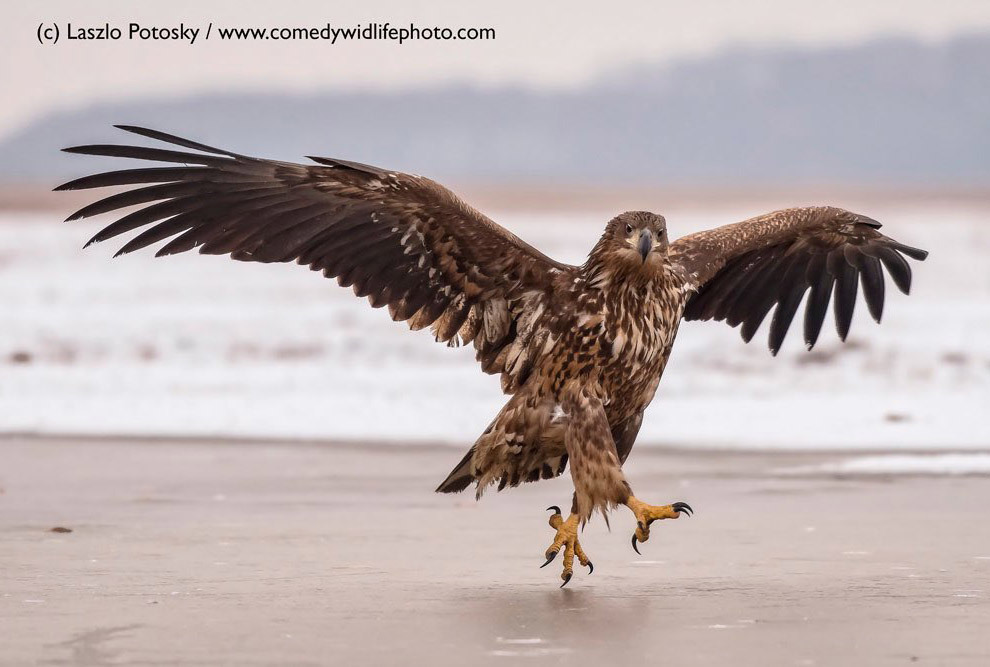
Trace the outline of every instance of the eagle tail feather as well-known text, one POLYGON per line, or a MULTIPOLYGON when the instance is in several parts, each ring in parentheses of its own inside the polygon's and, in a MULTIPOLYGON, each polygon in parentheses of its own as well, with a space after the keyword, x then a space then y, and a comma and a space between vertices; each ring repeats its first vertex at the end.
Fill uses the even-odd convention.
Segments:
POLYGON ((472 462, 476 447, 472 446, 463 458, 453 469, 444 481, 439 485, 435 491, 439 493, 454 493, 464 491, 475 479, 475 475, 471 472, 472 462))

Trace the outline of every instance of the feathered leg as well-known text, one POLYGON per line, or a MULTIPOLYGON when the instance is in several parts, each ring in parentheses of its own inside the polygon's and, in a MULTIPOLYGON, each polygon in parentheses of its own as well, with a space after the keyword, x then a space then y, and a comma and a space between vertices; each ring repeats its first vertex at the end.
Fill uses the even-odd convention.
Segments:
POLYGON ((649 526, 657 519, 678 518, 682 511, 690 514, 691 508, 685 503, 678 502, 671 505, 653 506, 642 502, 634 496, 621 468, 620 456, 601 399, 581 387, 569 391, 562 397, 561 406, 566 424, 564 438, 575 489, 571 514, 565 521, 557 509, 551 519, 551 526, 557 529, 555 540, 546 552, 548 565, 563 546, 565 550, 564 567, 561 577, 566 585, 572 575, 573 559, 576 554, 580 563, 593 569, 577 542, 577 528, 588 520, 596 509, 607 517, 607 511, 619 505, 627 505, 637 517, 637 529, 632 539, 635 550, 637 541, 644 542, 649 539, 649 526))
POLYGON ((595 509, 600 510, 603 514, 629 497, 631 492, 623 474, 601 399, 577 387, 563 396, 560 403, 562 413, 561 417, 565 422, 564 443, 569 457, 575 492, 569 517, 565 520, 556 506, 547 509, 556 510, 550 519, 550 525, 557 530, 556 537, 546 553, 546 566, 564 549, 563 570, 561 576, 565 586, 572 576, 574 558, 589 568, 589 575, 594 568, 581 547, 577 537, 577 529, 588 520, 595 509))
POLYGON ((631 495, 631 489, 622 471, 620 461, 602 402, 598 397, 583 389, 576 389, 567 393, 561 402, 566 422, 564 440, 575 490, 574 510, 581 523, 585 523, 596 509, 605 514, 610 509, 625 502, 631 495))

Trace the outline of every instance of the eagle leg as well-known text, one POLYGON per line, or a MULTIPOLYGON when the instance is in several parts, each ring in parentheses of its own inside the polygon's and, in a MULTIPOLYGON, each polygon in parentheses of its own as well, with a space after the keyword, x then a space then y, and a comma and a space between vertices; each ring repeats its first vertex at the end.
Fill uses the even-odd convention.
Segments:
POLYGON ((540 568, 547 566, 555 559, 562 547, 564 549, 562 577, 563 581, 561 588, 567 585, 573 575, 573 562, 576 555, 580 564, 589 568, 589 574, 593 573, 594 567, 582 548, 577 537, 577 531, 580 521, 578 515, 572 512, 565 521, 558 506, 552 506, 546 509, 553 511, 548 524, 557 531, 553 542, 546 552, 546 561, 540 568))
POLYGON ((650 525, 653 521, 661 519, 678 519, 682 511, 688 516, 693 515, 693 509, 685 502, 676 502, 670 505, 658 506, 650 505, 641 501, 631 494, 625 503, 634 514, 637 520, 637 527, 632 538, 632 547, 639 554, 637 542, 645 542, 649 539, 650 525))

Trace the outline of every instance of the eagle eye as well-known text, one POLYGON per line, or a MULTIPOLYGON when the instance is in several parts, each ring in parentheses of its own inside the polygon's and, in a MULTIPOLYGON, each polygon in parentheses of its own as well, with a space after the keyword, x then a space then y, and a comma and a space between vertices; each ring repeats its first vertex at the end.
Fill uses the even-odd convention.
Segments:
POLYGON ((626 233, 628 234, 632 234, 633 230, 633 229, 632 225, 627 223, 626 226, 626 233))

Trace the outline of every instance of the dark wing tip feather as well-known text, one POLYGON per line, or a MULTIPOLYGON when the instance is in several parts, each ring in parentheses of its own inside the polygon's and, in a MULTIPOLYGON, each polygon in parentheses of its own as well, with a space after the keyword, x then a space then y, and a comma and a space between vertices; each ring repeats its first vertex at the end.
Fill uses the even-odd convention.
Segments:
POLYGON ((190 152, 140 146, 113 144, 89 144, 64 148, 63 152, 86 155, 144 160, 171 163, 200 165, 212 167, 225 167, 237 165, 243 162, 239 158, 230 156, 190 152))
POLYGON ((151 167, 103 172, 78 178, 58 186, 53 190, 60 191, 93 189, 113 186, 134 185, 148 183, 164 183, 185 181, 197 176, 204 176, 208 174, 215 180, 219 175, 217 171, 208 167, 183 167, 151 167))
POLYGON ((891 277, 895 284, 902 293, 909 294, 912 280, 912 272, 909 264, 897 251, 890 247, 882 246, 877 249, 877 255, 891 277))
POLYGON ((857 257, 857 264, 863 293, 870 315, 877 323, 881 322, 885 297, 885 288, 880 259, 861 252, 857 257))
POLYGON ((782 295, 774 311, 768 339, 768 345, 773 357, 779 351, 807 289, 807 284, 803 281, 791 283, 790 289, 782 295))
POLYGON ((123 124, 115 124, 114 127, 137 135, 199 151, 231 157, 240 158, 244 156, 231 152, 186 139, 167 133, 138 126, 123 124))
POLYGON ((822 253, 816 253, 811 256, 806 269, 805 278, 809 286, 809 292, 804 311, 804 341, 807 349, 811 350, 817 341, 826 315, 834 278, 827 270, 827 256, 822 253))
POLYGON ((925 261, 927 258, 929 253, 927 251, 891 241, 890 246, 907 256, 918 261, 925 261))
POLYGON ((834 288, 834 312, 836 329, 840 339, 845 342, 851 327, 858 291, 858 275, 856 269, 851 267, 838 275, 834 288))

